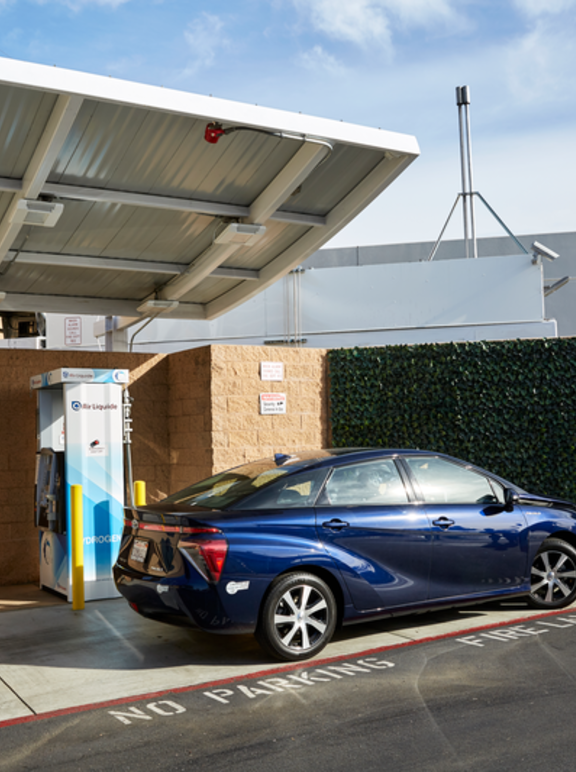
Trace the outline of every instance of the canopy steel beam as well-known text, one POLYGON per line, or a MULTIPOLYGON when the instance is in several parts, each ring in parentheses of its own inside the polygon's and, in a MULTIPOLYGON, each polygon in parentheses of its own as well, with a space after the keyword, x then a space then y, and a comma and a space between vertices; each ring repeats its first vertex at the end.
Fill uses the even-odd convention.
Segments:
POLYGON ((254 201, 250 207, 249 216, 245 219, 250 223, 265 223, 287 199, 326 156, 330 149, 328 143, 318 144, 307 142, 301 147, 286 165, 254 201))
MULTIPOLYGON (((133 206, 187 212, 213 217, 250 218, 251 207, 192 199, 136 193, 106 189, 68 185, 57 183, 50 183, 43 186, 42 193, 62 199, 66 199, 95 202, 121 204, 133 206)), ((325 226, 325 217, 303 213, 299 213, 275 211, 270 218, 278 221, 317 227, 325 226)), ((0 189, 12 190, 17 182, 3 177, 0 181, 0 189)))
POLYGON ((8 178, 4 177, 0 177, 0 192, 20 192, 22 189, 22 180, 18 179, 8 178))
POLYGON ((169 281, 157 294, 157 298, 168 300, 178 300, 198 285, 223 263, 230 256, 243 245, 234 243, 219 244, 214 242, 179 276, 169 281))
POLYGON ((5 214, 0 226, 0 263, 3 261, 14 240, 22 227, 20 223, 11 222, 19 201, 24 198, 31 199, 37 198, 41 191, 72 126, 83 102, 83 98, 78 96, 59 95, 41 137, 24 174, 20 190, 16 191, 12 201, 5 214))
MULTIPOLYGON (((7 254, 8 260, 16 258, 16 264, 54 266, 70 268, 84 268, 98 270, 123 271, 141 273, 167 274, 172 276, 183 274, 189 266, 180 264, 117 258, 109 258, 62 254, 30 252, 18 252, 11 249, 7 254)), ((254 270, 222 266, 213 270, 209 276, 220 278, 226 278, 253 281, 258 280, 260 271, 254 270)))
MULTIPOLYGON (((67 314, 106 316, 124 316, 142 319, 142 315, 137 310, 143 300, 132 300, 91 297, 82 297, 58 295, 46 295, 22 293, 7 293, 1 303, 2 311, 14 312, 23 311, 28 312, 55 313, 62 314, 65 307, 67 314)), ((194 303, 180 303, 172 316, 176 318, 198 320, 205 319, 205 308, 202 304, 194 303)))

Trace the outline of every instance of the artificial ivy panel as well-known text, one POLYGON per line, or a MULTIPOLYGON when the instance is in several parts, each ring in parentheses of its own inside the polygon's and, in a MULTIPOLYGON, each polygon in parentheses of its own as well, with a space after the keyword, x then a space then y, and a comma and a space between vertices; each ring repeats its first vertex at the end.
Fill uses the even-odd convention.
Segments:
POLYGON ((492 471, 531 491, 576 500, 576 339, 565 339, 412 345, 332 350, 329 354, 332 437, 334 447, 360 447, 413 448, 434 450, 462 458, 492 471))

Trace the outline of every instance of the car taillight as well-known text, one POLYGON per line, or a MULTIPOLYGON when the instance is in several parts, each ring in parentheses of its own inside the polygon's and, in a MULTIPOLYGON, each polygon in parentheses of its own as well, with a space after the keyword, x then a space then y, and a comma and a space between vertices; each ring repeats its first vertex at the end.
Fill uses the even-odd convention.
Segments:
POLYGON ((200 551, 213 578, 217 582, 220 578, 223 569, 228 548, 228 543, 224 540, 214 540, 212 541, 204 541, 199 543, 200 551))
POLYGON ((148 523, 138 520, 125 518, 123 522, 125 528, 137 529, 141 531, 150 531, 175 534, 192 534, 217 533, 221 532, 217 528, 209 527, 188 526, 170 525, 148 523))
POLYGON ((185 555, 206 578, 214 582, 218 582, 220 578, 224 565, 228 549, 228 544, 224 539, 212 540, 194 540, 186 539, 179 542, 179 547, 185 555))

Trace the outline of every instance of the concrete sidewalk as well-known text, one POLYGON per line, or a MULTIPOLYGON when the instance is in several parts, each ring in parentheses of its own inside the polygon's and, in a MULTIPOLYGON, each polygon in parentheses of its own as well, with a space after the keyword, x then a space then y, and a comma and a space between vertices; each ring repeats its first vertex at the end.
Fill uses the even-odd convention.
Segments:
MULTIPOLYGON (((21 588, 0 604, 4 611, 0 616, 0 722, 16 718, 233 678, 278 668, 283 664, 268 660, 251 636, 219 636, 173 627, 144 619, 131 610, 124 599, 90 602, 83 611, 73 611, 68 603, 33 588, 21 588)), ((523 601, 511 601, 506 603, 409 616, 350 627, 340 631, 331 644, 321 652, 318 659, 358 654, 370 649, 390 646, 502 624, 525 621, 543 614, 529 609, 523 601)))
POLYGON ((65 605, 66 603, 62 596, 42 590, 36 584, 27 584, 25 585, 4 587, 0 585, 0 612, 10 611, 20 609, 27 609, 58 605, 65 605))

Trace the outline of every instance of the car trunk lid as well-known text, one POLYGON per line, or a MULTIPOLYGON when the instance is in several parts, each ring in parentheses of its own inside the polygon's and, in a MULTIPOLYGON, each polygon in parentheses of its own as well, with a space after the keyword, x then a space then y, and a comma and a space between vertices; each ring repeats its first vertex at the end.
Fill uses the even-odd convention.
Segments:
POLYGON ((122 542, 118 559, 118 563, 140 573, 162 578, 179 576, 185 573, 185 564, 189 563, 209 581, 217 581, 222 570, 227 551, 227 543, 219 529, 178 511, 167 512, 151 506, 144 509, 126 509, 122 542))

